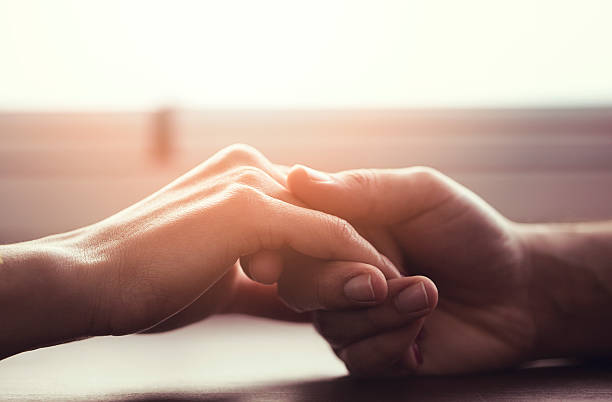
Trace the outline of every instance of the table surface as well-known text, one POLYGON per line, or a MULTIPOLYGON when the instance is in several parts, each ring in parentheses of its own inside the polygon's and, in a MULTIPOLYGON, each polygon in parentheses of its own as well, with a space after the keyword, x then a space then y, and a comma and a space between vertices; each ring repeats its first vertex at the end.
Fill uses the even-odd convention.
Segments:
POLYGON ((441 400, 612 400, 612 366, 606 364, 546 366, 496 373, 467 376, 364 380, 347 377, 343 366, 309 325, 280 323, 267 320, 225 315, 171 333, 161 334, 97 338, 25 353, 0 362, 0 400, 126 400, 141 401, 194 400, 217 401, 286 401, 441 400))

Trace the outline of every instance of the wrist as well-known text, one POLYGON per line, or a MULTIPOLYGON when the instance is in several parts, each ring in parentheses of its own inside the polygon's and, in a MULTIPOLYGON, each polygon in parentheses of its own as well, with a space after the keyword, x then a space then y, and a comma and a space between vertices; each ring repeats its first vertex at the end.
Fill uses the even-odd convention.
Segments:
POLYGON ((72 239, 68 236, 63 235, 10 245, 0 246, 0 255, 3 261, 0 267, 0 314, 3 329, 0 333, 0 358, 44 346, 49 346, 87 337, 92 335, 90 325, 92 321, 94 294, 91 287, 91 273, 79 258, 80 254, 74 250, 72 239))
POLYGON ((527 259, 526 264, 530 274, 529 291, 529 306, 536 328, 536 338, 534 344, 534 358, 569 357, 586 357, 606 355, 612 353, 611 342, 612 330, 610 310, 612 303, 612 271, 610 267, 610 243, 605 247, 601 247, 601 232, 596 225, 580 224, 554 224, 534 225, 520 225, 520 236, 525 247, 527 259))

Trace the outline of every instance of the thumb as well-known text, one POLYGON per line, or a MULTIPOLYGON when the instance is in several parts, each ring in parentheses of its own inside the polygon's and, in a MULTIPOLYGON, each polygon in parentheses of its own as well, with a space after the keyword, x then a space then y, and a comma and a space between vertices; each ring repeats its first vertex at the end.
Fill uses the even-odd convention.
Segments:
POLYGON ((311 207, 343 218, 350 221, 366 222, 373 221, 382 224, 408 219, 435 207, 448 199, 451 193, 449 189, 450 180, 434 169, 423 167, 415 167, 400 169, 366 169, 352 170, 329 174, 296 164, 290 171, 286 182, 291 192, 311 207))

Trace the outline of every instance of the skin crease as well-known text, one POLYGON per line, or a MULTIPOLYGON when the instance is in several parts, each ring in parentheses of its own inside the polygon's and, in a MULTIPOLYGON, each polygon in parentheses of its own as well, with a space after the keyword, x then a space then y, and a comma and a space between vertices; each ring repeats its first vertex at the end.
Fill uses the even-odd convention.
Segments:
MULTIPOLYGON (((297 167, 289 174, 288 183, 290 190, 310 207, 336 214, 348 220, 373 244, 407 275, 423 275, 433 280, 439 291, 438 307, 427 316, 417 342, 423 363, 416 364, 411 344, 402 343, 400 339, 406 337, 406 329, 417 327, 423 322, 416 321, 400 327, 400 321, 367 336, 357 334, 335 350, 354 374, 370 375, 415 373, 422 374, 462 373, 514 366, 533 356, 536 328, 530 290, 530 275, 518 225, 507 220, 467 189, 432 169, 418 167, 389 171, 359 170, 336 174, 331 181, 311 182, 307 176, 307 170, 297 167), (388 345, 395 341, 400 349, 388 352, 396 360, 372 361, 371 351, 380 349, 381 339, 388 345)), ((373 307, 368 314, 356 312, 316 312, 315 321, 323 335, 336 332, 352 320, 373 320, 379 307, 373 307)))
MULTIPOLYGON (((180 188, 196 176, 196 171, 168 186, 166 190, 179 190, 162 197, 177 197, 160 202, 156 196, 148 206, 147 198, 137 206, 133 206, 116 216, 92 238, 88 233, 88 241, 96 254, 105 256, 103 271, 113 271, 117 282, 127 278, 130 284, 105 282, 109 289, 102 294, 112 294, 117 302, 106 301, 102 319, 110 322, 101 330, 96 329, 92 332, 109 332, 116 335, 141 331, 161 322, 167 317, 196 301, 202 318, 217 313, 226 311, 233 302, 235 292, 242 282, 238 264, 231 261, 233 257, 219 255, 216 260, 198 262, 202 255, 195 250, 197 246, 187 236, 196 231, 202 236, 211 236, 202 229, 186 229, 180 220, 190 220, 190 211, 182 207, 181 216, 164 216, 163 210, 155 210, 160 203, 164 208, 171 203, 187 204, 188 199, 196 196, 180 188), (203 270, 207 264, 229 267, 220 271, 219 278, 206 278, 200 282, 187 280, 188 274, 178 276, 175 283, 171 282, 173 278, 165 272, 201 264, 203 270), (134 233, 121 233, 122 239, 118 240, 113 228, 128 225, 135 228, 134 233), (168 249, 166 239, 175 239, 176 243, 183 245, 187 250, 168 249), (104 248, 108 242, 121 242, 121 255, 114 256, 115 248, 111 244, 104 248), (133 266, 143 266, 143 262, 150 269, 139 269, 138 278, 133 278, 134 273, 133 266), (125 293, 117 297, 113 289, 127 289, 125 293), (146 249, 147 253, 134 255, 133 250, 146 249), (156 232, 144 232, 145 227, 152 227, 156 232), (155 250, 163 251, 164 257, 155 254, 155 250), (208 283, 214 284, 208 289, 201 289, 208 283), (159 308, 159 299, 167 301, 159 308), (163 277, 163 284, 155 285, 163 277), (176 265, 175 261, 181 261, 181 265, 176 265), (175 295, 186 295, 179 299, 175 295), (177 253, 174 257, 167 253, 177 253), (123 261, 119 266, 115 261, 123 261), (139 221, 134 223, 135 215, 139 221), (119 222, 125 216, 125 222, 119 222), (165 218, 169 222, 160 222, 165 218), (202 290, 207 290, 198 297, 202 290)), ((228 214, 214 200, 210 204, 200 206, 205 210, 204 215, 228 214)), ((199 190, 202 198, 206 199, 207 193, 215 194, 217 183, 212 183, 211 187, 199 190)), ((213 242, 213 237, 206 237, 206 241, 213 242)), ((249 285, 241 284, 248 291, 249 285)))
POLYGON ((612 303, 612 222, 568 225, 526 225, 510 222, 470 191, 435 170, 419 167, 390 170, 356 170, 329 175, 297 166, 290 170, 274 165, 250 146, 231 146, 142 201, 102 221, 71 232, 17 244, 0 245, 0 359, 27 350, 91 336, 166 331, 221 313, 242 313, 288 320, 307 320, 309 316, 295 312, 314 311, 314 324, 355 376, 465 373, 510 367, 538 357, 599 357, 612 355, 612 319, 609 308, 612 303), (265 286, 253 280, 277 284, 265 286), (364 302, 363 295, 375 297, 364 302))
POLYGON ((306 288, 289 308, 278 299, 275 286, 264 286, 250 280, 242 271, 239 260, 255 253, 274 250, 309 256, 314 259, 350 261, 348 265, 341 266, 330 281, 320 280, 334 297, 331 301, 336 308, 375 305, 385 300, 387 292, 386 278, 398 275, 397 270, 344 220, 321 212, 305 208, 284 186, 284 176, 259 152, 248 146, 236 145, 225 149, 160 190, 139 202, 98 223, 69 232, 27 242, 0 246, 3 263, 0 267, 0 319, 4 325, 0 335, 0 358, 36 348, 96 335, 119 335, 148 331, 162 331, 185 325, 217 313, 242 313, 288 320, 304 320, 296 312, 319 306, 317 288, 306 288), (372 285, 372 300, 356 302, 343 292, 344 285, 352 278, 364 274, 372 285))
MULTIPOLYGON (((233 311, 245 306, 240 296, 251 300, 263 299, 261 315, 290 319, 299 319, 279 303, 270 300, 270 291, 247 279, 241 272, 237 257, 268 247, 277 248, 284 244, 277 244, 275 239, 265 239, 271 244, 247 244, 251 241, 240 232, 227 234, 227 241, 246 243, 230 247, 226 250, 219 246, 219 234, 207 229, 207 225, 217 228, 222 221, 226 228, 231 228, 239 210, 248 214, 249 203, 261 203, 258 199, 246 199, 247 204, 239 203, 227 207, 226 194, 220 193, 219 189, 239 183, 255 188, 278 199, 295 204, 300 203, 276 181, 267 176, 260 168, 254 169, 249 166, 265 164, 264 157, 251 147, 239 146, 222 152, 152 196, 112 217, 108 231, 104 227, 104 222, 91 242, 98 249, 106 244, 109 230, 113 233, 112 242, 118 242, 115 232, 116 227, 135 227, 134 233, 122 231, 121 248, 125 253, 112 261, 124 261, 121 265, 111 264, 117 278, 128 277, 132 284, 127 285, 105 282, 112 289, 129 289, 115 308, 112 302, 105 302, 112 307, 104 309, 110 320, 110 333, 117 334, 136 332, 164 322, 160 318, 170 317, 195 302, 200 320, 211 314, 233 311), (198 281, 188 272, 173 277, 169 272, 192 267, 202 265, 204 280, 198 281), (215 252, 203 255, 198 249, 204 241, 214 245, 215 252), (139 265, 138 278, 134 280, 131 266, 139 265), (174 239, 173 243, 181 249, 168 248, 167 239, 174 239), (195 196, 203 200, 197 205, 189 205, 195 196), (211 266, 229 268, 209 270, 211 266), (211 284, 210 288, 204 290, 202 284, 211 284), (134 254, 135 250, 147 250, 147 252, 134 254), (201 239, 197 242, 192 239, 195 235, 201 239), (166 300, 165 305, 160 306, 160 300, 166 300), (195 190, 191 184, 196 182, 198 186, 195 190), (180 205, 179 211, 174 209, 174 205, 180 205), (142 269, 143 262, 150 269, 142 269), (198 216, 197 220, 191 218, 192 214, 198 216), (239 169, 227 169, 233 167, 237 164, 239 169), (166 208, 170 214, 163 213, 166 208), (134 222, 140 216, 141 221, 134 222)), ((380 257, 370 245, 365 254, 369 253, 370 261, 380 265, 380 257)), ((283 205, 277 204, 274 212, 287 219, 283 205)), ((176 318, 168 326, 189 322, 185 316, 176 318)), ((347 242, 361 248, 359 239, 347 242)), ((321 256, 327 257, 325 250, 316 250, 321 256)), ((104 293, 114 294, 111 289, 104 293)), ((371 266, 370 271, 378 271, 371 266)))

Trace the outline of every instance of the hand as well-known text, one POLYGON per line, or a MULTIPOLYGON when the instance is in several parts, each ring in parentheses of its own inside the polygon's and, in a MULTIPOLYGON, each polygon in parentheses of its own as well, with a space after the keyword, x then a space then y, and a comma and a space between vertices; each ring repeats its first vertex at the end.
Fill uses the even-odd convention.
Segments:
POLYGON ((433 280, 439 292, 438 308, 432 311, 438 297, 435 286, 423 276, 389 280, 389 300, 381 306, 351 311, 319 311, 315 317, 316 326, 354 374, 437 374, 460 373, 513 366, 532 356, 537 331, 532 303, 530 273, 518 226, 507 220, 469 190, 432 169, 419 167, 396 170, 358 170, 329 175, 299 166, 292 169, 287 179, 289 190, 308 206, 346 219, 382 253, 386 255, 406 275, 423 275, 433 280))
MULTIPOLYGON (((294 319, 296 315, 276 300, 273 287, 263 287, 248 280, 239 270, 238 259, 254 254, 262 257, 276 250, 323 259, 352 261, 352 264, 325 284, 336 296, 337 302, 346 306, 378 304, 386 297, 387 289, 384 272, 391 278, 394 268, 344 220, 321 212, 307 209, 284 187, 285 177, 258 152, 246 146, 233 146, 220 152, 207 161, 147 198, 100 222, 71 232, 17 245, 2 246, 1 283, 12 285, 0 286, 1 299, 11 301, 0 306, 3 329, 0 339, 0 358, 33 347, 91 335, 119 335, 142 331, 159 325, 158 330, 173 328, 222 312, 242 312, 294 319), (363 300, 363 288, 344 285, 356 276, 367 277, 370 291, 363 300), (27 298, 28 302, 19 303, 19 298, 27 298)), ((316 288, 303 289, 303 304, 317 298, 316 288)))
MULTIPOLYGON (((102 263, 106 287, 105 294, 110 296, 101 315, 112 333, 132 332, 148 328, 172 317, 159 327, 166 329, 204 318, 210 314, 222 312, 243 312, 284 318, 291 317, 291 312, 275 301, 274 289, 264 288, 242 276, 237 259, 253 254, 264 255, 272 250, 284 249, 321 259, 341 259, 354 261, 352 269, 345 272, 348 277, 360 274, 370 275, 374 285, 375 295, 364 304, 374 305, 386 297, 386 287, 383 272, 389 272, 391 265, 346 222, 333 216, 300 207, 301 203, 285 189, 285 176, 262 155, 251 147, 234 146, 220 152, 209 160, 143 201, 89 229, 86 237, 95 250, 108 250, 102 263), (117 234, 122 234, 121 243, 117 245, 117 234)), ((339 289, 335 289, 340 298, 347 299, 339 289)), ((345 284, 338 282, 331 285, 341 288, 345 284)), ((316 297, 312 290, 307 297, 316 297)))

